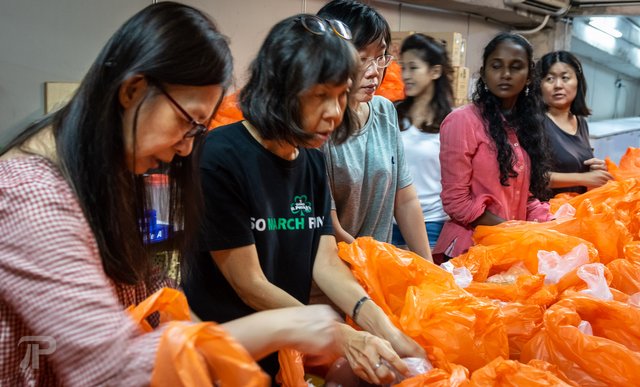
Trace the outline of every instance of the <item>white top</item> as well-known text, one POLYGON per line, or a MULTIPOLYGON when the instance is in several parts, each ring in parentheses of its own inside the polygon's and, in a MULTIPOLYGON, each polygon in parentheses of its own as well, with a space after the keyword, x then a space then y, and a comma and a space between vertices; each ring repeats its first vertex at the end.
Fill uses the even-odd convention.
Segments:
POLYGON ((443 208, 439 193, 442 191, 439 155, 440 149, 440 137, 439 133, 426 133, 421 131, 412 124, 407 130, 401 132, 401 136, 404 146, 406 162, 413 178, 413 183, 418 195, 425 221, 444 221, 449 219, 443 208))

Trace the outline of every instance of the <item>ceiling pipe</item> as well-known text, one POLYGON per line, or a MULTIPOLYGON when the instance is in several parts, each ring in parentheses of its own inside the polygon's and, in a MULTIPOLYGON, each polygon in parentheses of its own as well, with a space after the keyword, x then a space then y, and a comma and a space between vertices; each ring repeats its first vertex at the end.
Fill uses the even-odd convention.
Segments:
POLYGON ((510 32, 517 33, 523 35, 527 35, 536 33, 540 31, 545 27, 548 22, 550 18, 550 15, 545 15, 544 19, 540 25, 532 29, 526 30, 513 30, 510 32))

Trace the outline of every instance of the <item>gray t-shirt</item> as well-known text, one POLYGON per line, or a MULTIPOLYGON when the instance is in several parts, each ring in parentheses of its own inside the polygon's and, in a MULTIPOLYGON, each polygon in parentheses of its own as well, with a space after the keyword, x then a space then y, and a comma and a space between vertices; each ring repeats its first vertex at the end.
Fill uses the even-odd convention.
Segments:
POLYGON ((336 210, 341 226, 354 237, 370 236, 379 241, 391 242, 395 195, 398 190, 406 187, 413 182, 405 161, 403 144, 401 140, 396 109, 390 101, 380 96, 375 96, 369 104, 370 110, 369 118, 359 132, 339 146, 329 142, 323 146, 331 190, 334 202, 332 207, 336 210))

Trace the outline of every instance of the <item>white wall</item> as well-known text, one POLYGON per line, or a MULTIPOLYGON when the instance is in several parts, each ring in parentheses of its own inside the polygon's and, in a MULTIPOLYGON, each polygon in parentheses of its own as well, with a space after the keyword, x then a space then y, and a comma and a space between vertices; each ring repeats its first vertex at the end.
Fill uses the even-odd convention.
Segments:
MULTIPOLYGON (((0 0, 0 147, 29 122, 40 116, 44 110, 43 83, 49 81, 79 81, 111 34, 131 15, 152 2, 151 0, 59 0, 53 1, 31 0, 0 0)), ((184 0, 184 2, 202 9, 214 18, 222 32, 230 38, 235 62, 235 84, 238 88, 244 83, 248 66, 271 26, 286 16, 301 12, 315 13, 327 1, 317 0, 184 0)), ((388 20, 392 30, 459 32, 467 39, 467 65, 473 75, 480 69, 482 48, 503 26, 487 23, 483 20, 463 15, 430 11, 373 0, 367 2, 379 10, 388 20)), ((629 86, 621 91, 624 108, 618 111, 619 116, 640 114, 640 101, 637 82, 629 81, 629 86)), ((605 105, 613 102, 613 98, 609 95, 601 101, 590 103, 598 117, 611 118, 613 110, 605 105)), ((588 80, 591 90, 600 89, 599 82, 612 83, 606 69, 594 68, 592 78, 588 80)))
POLYGON ((120 24, 130 16, 150 2, 141 0, 59 0, 53 1, 31 0, 0 0, 0 146, 4 143, 26 124, 44 113, 44 91, 43 82, 48 81, 78 81, 87 70, 106 41, 120 24))
POLYGON ((588 87, 587 94, 587 103, 592 111, 592 115, 589 120, 596 121, 633 116, 640 114, 638 99, 640 99, 640 81, 618 73, 600 64, 593 62, 590 58, 578 57, 583 65, 584 73, 588 87), (622 87, 616 89, 615 85, 617 79, 621 79, 621 83, 622 87))

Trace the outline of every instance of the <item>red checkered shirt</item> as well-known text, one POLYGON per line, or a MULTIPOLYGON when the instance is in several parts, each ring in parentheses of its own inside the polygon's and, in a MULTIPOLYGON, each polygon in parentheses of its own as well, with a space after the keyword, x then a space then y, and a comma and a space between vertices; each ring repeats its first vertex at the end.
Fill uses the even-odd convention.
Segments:
POLYGON ((71 386, 106 385, 130 386, 149 385, 162 328, 144 335, 122 309, 127 306, 140 302, 157 289, 147 289, 144 285, 132 286, 114 284, 104 272, 95 239, 72 190, 55 165, 41 157, 31 156, 0 161, 0 387, 26 385, 71 386))

